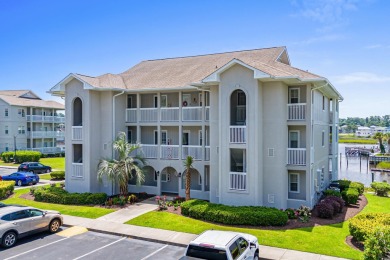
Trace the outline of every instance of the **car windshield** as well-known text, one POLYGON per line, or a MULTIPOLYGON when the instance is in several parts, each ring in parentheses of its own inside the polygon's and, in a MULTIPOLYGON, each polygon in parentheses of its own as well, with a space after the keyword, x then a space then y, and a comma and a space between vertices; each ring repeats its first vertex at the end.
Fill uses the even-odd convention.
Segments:
POLYGON ((226 251, 224 250, 217 249, 205 247, 197 246, 193 245, 189 245, 186 255, 187 256, 194 257, 202 259, 221 260, 226 260, 227 258, 226 251))

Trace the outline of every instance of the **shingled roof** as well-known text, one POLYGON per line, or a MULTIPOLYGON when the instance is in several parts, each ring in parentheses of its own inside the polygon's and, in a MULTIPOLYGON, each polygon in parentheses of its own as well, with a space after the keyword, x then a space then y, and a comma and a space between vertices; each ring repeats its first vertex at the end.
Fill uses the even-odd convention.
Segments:
POLYGON ((43 100, 31 91, 29 90, 0 90, 0 99, 7 103, 7 104, 15 106, 28 107, 33 107, 50 108, 62 110, 64 109, 64 105, 58 102, 54 101, 47 101, 43 100))

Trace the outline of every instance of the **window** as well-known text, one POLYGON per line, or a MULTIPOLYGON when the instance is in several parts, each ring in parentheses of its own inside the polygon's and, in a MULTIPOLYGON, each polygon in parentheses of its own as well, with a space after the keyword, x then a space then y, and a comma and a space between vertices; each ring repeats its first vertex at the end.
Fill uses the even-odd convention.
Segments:
POLYGON ((9 151, 9 143, 6 143, 5 147, 5 151, 9 151))
POLYGON ((127 138, 128 143, 132 143, 132 130, 129 128, 128 127, 127 138))
POLYGON ((166 130, 162 130, 161 133, 161 144, 164 145, 168 145, 166 144, 170 145, 169 144, 167 137, 167 132, 166 130))
POLYGON ((325 110, 325 96, 322 96, 322 109, 325 110))
POLYGON ((244 92, 242 91, 238 91, 237 94, 237 105, 240 106, 245 106, 246 104, 246 96, 244 92))
POLYGON ((182 145, 189 145, 190 131, 188 130, 184 130, 183 132, 182 141, 182 145))
POLYGON ((154 95, 154 108, 157 108, 158 106, 158 96, 156 95, 154 95))
POLYGON ((183 94, 182 97, 183 100, 181 101, 184 103, 182 103, 184 107, 190 105, 191 103, 191 94, 183 94))
POLYGON ((167 103, 168 105, 167 99, 167 95, 161 95, 161 98, 160 107, 167 107, 168 106, 167 103))
POLYGON ((19 126, 18 129, 18 134, 25 134, 25 127, 23 126, 19 126))
POLYGON ((8 135, 9 133, 9 131, 8 126, 5 126, 5 134, 8 135))
POLYGON ((299 131, 295 130, 291 130, 290 132, 289 130, 289 148, 299 148, 299 131))
POLYGON ((161 182, 169 182, 170 180, 170 173, 168 173, 165 171, 164 170, 161 174, 161 182))
POLYGON ((298 193, 299 193, 299 174, 297 173, 290 173, 289 176, 289 192, 298 193))
POLYGON ((132 96, 131 95, 127 95, 127 108, 132 108, 132 96))
POLYGON ((156 130, 154 130, 154 144, 157 145, 158 145, 158 131, 156 130))
POLYGON ((199 106, 202 106, 203 102, 202 104, 202 93, 199 93, 199 106))
POLYGON ((25 113, 24 109, 18 109, 18 115, 23 116, 21 117, 25 117, 25 113))
POLYGON ((241 254, 243 254, 243 252, 247 249, 249 244, 248 241, 241 237, 239 239, 238 237, 238 242, 240 249, 241 254))
POLYGON ((199 130, 199 146, 202 146, 203 140, 202 134, 202 130, 199 130))
POLYGON ((5 108, 5 112, 4 110, 5 114, 4 113, 5 117, 8 117, 9 116, 9 112, 8 108, 5 108))
POLYGON ((237 243, 236 240, 229 248, 229 250, 231 254, 233 259, 238 259, 240 255, 240 251, 237 243))
POLYGON ((290 88, 289 91, 290 92, 289 95, 289 102, 290 104, 299 103, 300 101, 300 92, 299 88, 290 88))
POLYGON ((325 131, 322 131, 322 145, 324 148, 325 144, 325 131))

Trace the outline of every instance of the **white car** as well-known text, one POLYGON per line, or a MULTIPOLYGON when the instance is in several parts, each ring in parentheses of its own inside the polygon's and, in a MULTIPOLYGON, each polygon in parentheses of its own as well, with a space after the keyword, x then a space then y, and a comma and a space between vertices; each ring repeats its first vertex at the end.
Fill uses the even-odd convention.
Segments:
POLYGON ((256 237, 248 234, 235 232, 226 231, 208 230, 199 235, 197 238, 190 242, 185 253, 185 256, 181 259, 197 259, 226 260, 259 259, 259 245, 256 237))

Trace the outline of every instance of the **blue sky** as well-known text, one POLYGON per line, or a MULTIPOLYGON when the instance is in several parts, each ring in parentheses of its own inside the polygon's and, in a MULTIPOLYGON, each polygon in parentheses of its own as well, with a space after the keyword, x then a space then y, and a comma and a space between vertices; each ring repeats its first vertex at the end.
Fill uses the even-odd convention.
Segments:
POLYGON ((88 1, 0 0, 0 89, 30 89, 45 99, 55 99, 45 92, 71 72, 94 76, 106 73, 120 73, 143 60, 279 46, 286 46, 293 66, 327 77, 343 96, 345 100, 340 105, 340 117, 361 117, 390 114, 389 98, 390 94, 390 15, 390 0, 308 0, 252 1, 248 0, 232 1, 223 0, 167 1, 132 0, 124 1, 88 1))

